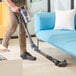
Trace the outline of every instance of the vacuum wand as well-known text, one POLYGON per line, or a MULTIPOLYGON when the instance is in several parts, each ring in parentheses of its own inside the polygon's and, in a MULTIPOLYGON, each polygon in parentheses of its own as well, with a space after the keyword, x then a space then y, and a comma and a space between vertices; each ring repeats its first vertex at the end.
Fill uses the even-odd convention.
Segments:
POLYGON ((25 29, 25 30, 27 33, 30 44, 31 48, 35 50, 34 51, 38 52, 39 53, 51 61, 57 66, 61 67, 65 67, 67 64, 66 60, 62 61, 60 61, 54 58, 53 57, 46 54, 39 49, 34 43, 28 30, 27 25, 27 24, 30 20, 30 19, 28 15, 28 11, 25 7, 24 9, 24 5, 23 7, 20 7, 20 13, 21 19, 23 26, 25 29))

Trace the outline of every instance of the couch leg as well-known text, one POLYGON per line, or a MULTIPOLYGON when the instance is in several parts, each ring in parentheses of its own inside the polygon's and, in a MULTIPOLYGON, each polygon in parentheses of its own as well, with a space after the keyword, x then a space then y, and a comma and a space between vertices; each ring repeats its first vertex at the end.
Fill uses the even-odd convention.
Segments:
POLYGON ((37 39, 37 45, 39 49, 39 39, 37 39))

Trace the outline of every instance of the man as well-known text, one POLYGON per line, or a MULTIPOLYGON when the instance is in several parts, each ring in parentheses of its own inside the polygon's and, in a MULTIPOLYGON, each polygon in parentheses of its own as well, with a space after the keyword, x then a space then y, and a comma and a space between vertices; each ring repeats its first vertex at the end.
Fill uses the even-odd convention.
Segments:
POLYGON ((21 55, 20 55, 22 59, 35 60, 36 60, 36 57, 32 56, 31 54, 27 52, 26 47, 26 33, 22 24, 21 22, 20 24, 18 17, 19 19, 19 12, 20 14, 19 7, 21 6, 25 6, 27 9, 27 0, 6 0, 7 4, 8 2, 10 16, 10 22, 8 30, 7 30, 3 39, 2 44, 0 50, 1 51, 6 51, 8 47, 9 41, 11 37, 11 35, 15 32, 18 25, 19 23, 19 39, 20 47, 20 51, 21 55))

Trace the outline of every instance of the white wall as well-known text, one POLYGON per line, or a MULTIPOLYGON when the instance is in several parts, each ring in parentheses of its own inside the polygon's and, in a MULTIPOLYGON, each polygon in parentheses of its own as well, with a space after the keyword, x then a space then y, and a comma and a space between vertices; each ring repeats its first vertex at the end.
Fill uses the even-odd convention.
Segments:
POLYGON ((72 0, 51 0, 51 10, 54 11, 58 9, 61 10, 67 10, 71 8, 71 4, 70 6, 71 2, 70 1, 72 0))
POLYGON ((76 0, 74 0, 74 8, 76 8, 76 0))

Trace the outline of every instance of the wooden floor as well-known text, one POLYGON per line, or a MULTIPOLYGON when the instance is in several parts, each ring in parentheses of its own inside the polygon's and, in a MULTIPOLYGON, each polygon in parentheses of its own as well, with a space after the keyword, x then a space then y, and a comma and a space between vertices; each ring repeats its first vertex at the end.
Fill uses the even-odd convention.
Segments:
MULTIPOLYGON (((52 62, 48 60, 44 57, 31 49, 29 45, 28 38, 27 40, 27 50, 33 55, 37 57, 37 60, 35 61, 23 60, 23 76, 76 76, 76 58, 69 55, 65 53, 61 50, 57 48, 55 48, 55 47, 44 42, 40 42, 40 48, 41 50, 49 55, 50 55, 58 59, 62 60, 66 59, 68 63, 67 67, 63 67, 63 68, 55 66, 52 62)), ((11 39, 10 43, 9 48, 11 51, 11 53, 9 55, 5 53, 5 55, 9 60, 12 59, 14 60, 15 58, 19 59, 20 58, 19 54, 20 56, 19 52, 20 48, 19 50, 19 44, 18 39, 11 39)), ((36 38, 33 38, 33 39, 36 44, 36 38)))

